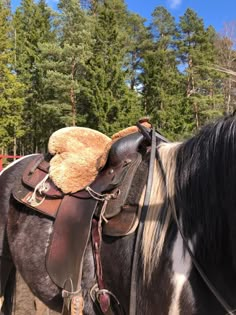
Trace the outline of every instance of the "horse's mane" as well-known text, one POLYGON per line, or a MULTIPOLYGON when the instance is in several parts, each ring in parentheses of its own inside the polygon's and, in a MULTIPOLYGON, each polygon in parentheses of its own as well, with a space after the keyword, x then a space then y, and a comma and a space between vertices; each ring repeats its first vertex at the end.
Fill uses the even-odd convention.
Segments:
POLYGON ((143 252, 144 274, 146 281, 150 280, 152 272, 157 265, 162 251, 168 227, 172 219, 171 214, 171 207, 175 207, 176 211, 181 223, 185 237, 191 241, 203 242, 204 246, 202 245, 199 251, 196 255, 202 259, 209 258, 209 251, 214 262, 221 258, 224 242, 236 240, 236 236, 229 231, 229 224, 228 220, 233 220, 236 225, 236 214, 232 217, 236 211, 231 211, 231 217, 227 216, 227 211, 236 207, 236 119, 235 115, 229 115, 219 120, 204 127, 197 135, 182 143, 173 143, 161 144, 158 149, 159 159, 162 162, 157 162, 154 178, 154 183, 151 196, 151 204, 148 213, 145 225, 142 246, 143 244, 143 252), (228 233, 224 232, 228 229, 228 233), (231 239, 224 239, 227 237, 231 239))

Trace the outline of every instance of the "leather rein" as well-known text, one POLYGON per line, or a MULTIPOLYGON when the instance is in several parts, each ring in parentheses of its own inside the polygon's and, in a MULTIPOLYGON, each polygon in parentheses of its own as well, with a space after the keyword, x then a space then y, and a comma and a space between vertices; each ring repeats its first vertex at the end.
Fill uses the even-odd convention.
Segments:
POLYGON ((183 233, 183 231, 177 216, 176 209, 173 207, 171 207, 172 213, 173 216, 179 232, 182 238, 184 245, 188 252, 192 260, 194 266, 198 272, 202 279, 216 299, 217 299, 219 303, 226 312, 226 315, 235 315, 235 311, 225 300, 213 284, 212 284, 200 265, 194 256, 193 252, 192 251, 189 246, 188 242, 183 233))

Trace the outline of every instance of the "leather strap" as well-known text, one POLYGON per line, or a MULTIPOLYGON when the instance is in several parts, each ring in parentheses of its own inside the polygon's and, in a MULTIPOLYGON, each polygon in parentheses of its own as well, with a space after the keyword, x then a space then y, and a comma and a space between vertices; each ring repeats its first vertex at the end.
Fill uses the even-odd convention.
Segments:
POLYGON ((70 292, 79 290, 78 285, 81 281, 83 261, 84 254, 90 235, 92 220, 97 202, 97 201, 93 199, 85 200, 72 197, 73 196, 66 195, 63 200, 59 209, 54 225, 54 230, 50 241, 50 245, 47 253, 46 262, 46 266, 47 270, 55 284, 64 289, 70 292))
MULTIPOLYGON (((100 290, 104 290, 105 288, 103 278, 103 272, 102 268, 100 250, 101 252, 101 227, 98 221, 99 220, 93 219, 92 222, 92 239, 93 249, 95 264, 95 268, 98 286, 99 291, 100 290)), ((110 307, 110 299, 109 295, 104 292, 99 295, 98 301, 101 309, 104 314, 106 314, 106 313, 110 307)))
MULTIPOLYGON (((139 122, 136 123, 136 124, 140 131, 149 142, 151 142, 150 129, 146 127, 139 122)), ((156 138, 160 141, 167 143, 170 141, 162 135, 159 131, 156 131, 155 134, 156 138)))
POLYGON ((134 250, 132 266, 131 281, 130 296, 130 300, 129 315, 136 315, 137 293, 137 275, 140 253, 140 244, 143 232, 144 226, 145 221, 149 205, 151 195, 151 191, 153 179, 153 175, 156 155, 156 140, 155 129, 153 126, 152 130, 151 143, 151 150, 149 166, 148 176, 143 207, 142 208, 140 220, 137 230, 135 242, 135 246, 134 250))

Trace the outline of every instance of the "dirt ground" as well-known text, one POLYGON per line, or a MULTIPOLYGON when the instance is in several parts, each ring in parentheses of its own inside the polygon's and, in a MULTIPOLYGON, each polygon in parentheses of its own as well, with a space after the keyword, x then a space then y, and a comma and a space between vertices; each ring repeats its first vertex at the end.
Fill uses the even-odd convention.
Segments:
POLYGON ((44 304, 35 297, 33 295, 19 274, 17 274, 16 279, 16 293, 14 301, 13 311, 13 315, 57 315, 61 313, 59 313, 49 310, 44 304))

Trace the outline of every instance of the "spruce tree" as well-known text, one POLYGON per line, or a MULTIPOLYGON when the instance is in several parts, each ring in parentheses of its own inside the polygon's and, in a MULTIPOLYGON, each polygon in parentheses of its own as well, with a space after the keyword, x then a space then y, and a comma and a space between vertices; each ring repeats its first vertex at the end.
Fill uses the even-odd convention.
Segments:
POLYGON ((95 17, 94 42, 92 50, 93 54, 87 64, 87 74, 86 79, 83 84, 84 87, 81 94, 81 101, 87 110, 88 116, 88 122, 90 126, 99 130, 109 135, 135 122, 141 115, 138 96, 136 92, 130 89, 126 81, 125 66, 125 57, 127 53, 127 31, 125 31, 127 11, 123 1, 119 0, 106 0, 98 5, 95 17))
POLYGON ((44 119, 44 113, 41 104, 45 97, 42 82, 44 75, 43 69, 40 66, 40 60, 42 60, 40 45, 43 42, 53 40, 54 36, 55 36, 53 31, 51 31, 52 15, 51 11, 44 0, 40 0, 37 4, 32 0, 22 0, 20 5, 16 10, 14 17, 15 38, 16 50, 16 71, 18 78, 26 85, 25 94, 25 98, 24 111, 26 135, 24 137, 24 147, 25 153, 41 150, 41 142, 45 142, 42 138, 45 130, 44 119))
POLYGON ((23 105, 23 96, 24 86, 18 80, 14 66, 15 61, 14 40, 14 34, 12 26, 12 21, 9 2, 7 1, 0 0, 0 146, 11 151, 16 155, 17 144, 16 139, 21 137, 23 134, 23 121, 22 117, 23 105))
POLYGON ((37 24, 36 17, 37 6, 33 0, 22 0, 20 6, 16 10, 14 17, 15 38, 16 46, 16 67, 17 73, 20 79, 24 82, 27 87, 27 99, 33 102, 34 96, 36 92, 37 82, 37 72, 35 66, 35 62, 38 57, 38 53, 39 29, 37 24))

